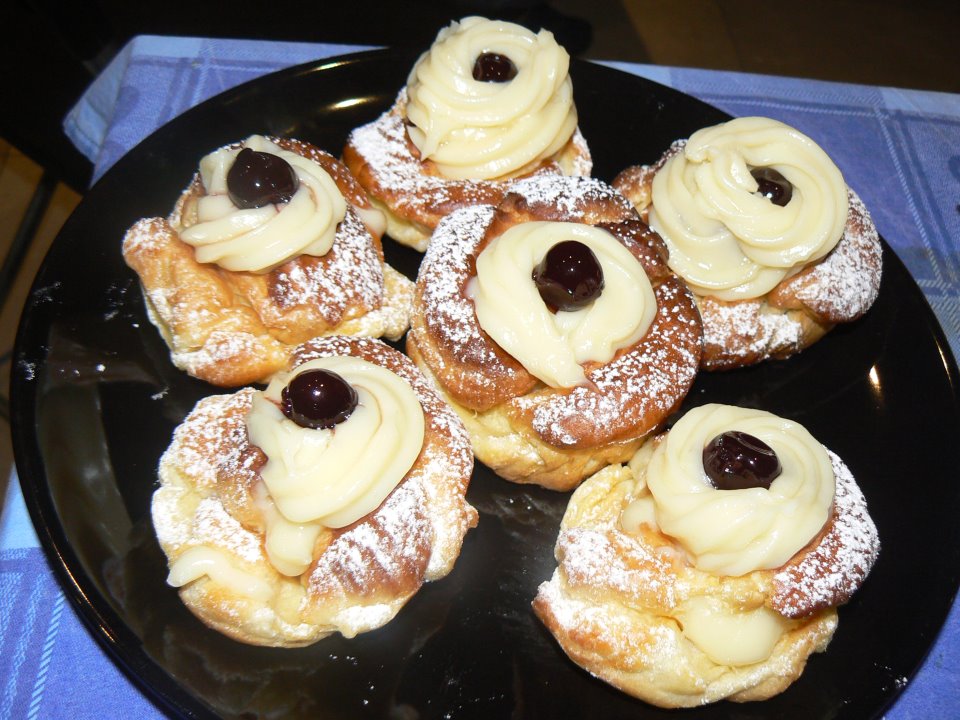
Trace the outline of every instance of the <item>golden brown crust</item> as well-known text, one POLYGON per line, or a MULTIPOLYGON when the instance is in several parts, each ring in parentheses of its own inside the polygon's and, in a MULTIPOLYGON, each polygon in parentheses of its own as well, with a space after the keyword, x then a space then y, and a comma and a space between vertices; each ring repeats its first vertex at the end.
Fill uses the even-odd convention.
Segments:
MULTIPOLYGON (((343 151, 344 163, 388 219, 388 233, 392 238, 421 252, 425 250, 432 232, 442 218, 460 208, 481 204, 496 205, 503 199, 513 178, 489 180, 455 180, 443 177, 431 160, 421 160, 419 151, 410 139, 405 126, 406 91, 402 90, 392 107, 376 120, 351 132, 343 151)), ((585 141, 578 129, 553 159, 543 162, 532 174, 590 175, 592 161, 585 141)))
POLYGON ((169 218, 149 218, 138 221, 128 230, 123 242, 123 257, 140 279, 150 317, 170 347, 173 364, 201 379, 226 388, 266 380, 285 364, 293 347, 314 337, 333 334, 351 334, 399 338, 407 328, 413 285, 384 262, 379 236, 372 234, 354 208, 373 212, 365 194, 343 165, 324 151, 301 141, 274 138, 279 146, 315 160, 330 174, 348 201, 347 215, 338 228, 332 248, 322 257, 300 256, 265 274, 228 271, 214 264, 197 263, 193 248, 179 239, 179 231, 194 220, 196 199, 204 192, 198 176, 182 194, 169 218))
MULTIPOLYGON (((782 568, 749 573, 739 577, 717 576, 694 568, 681 548, 656 528, 644 524, 635 532, 625 532, 620 523, 621 512, 643 491, 627 466, 611 466, 591 477, 574 493, 562 522, 556 548, 558 567, 551 580, 542 584, 532 607, 572 660, 595 675, 634 696, 662 707, 690 707, 726 698, 737 701, 762 700, 786 689, 802 672, 809 654, 826 649, 837 623, 836 606, 847 601, 860 586, 876 558, 879 543, 862 495, 844 463, 830 454, 838 483, 832 516, 824 530, 782 568), (681 617, 684 606, 697 598, 710 598, 728 611, 747 612, 768 607, 783 616, 785 631, 767 660, 743 666, 718 665, 684 636, 681 617)), ((652 444, 640 452, 650 455, 652 444)))
POLYGON ((364 338, 333 337, 317 339, 295 350, 293 363, 299 364, 315 358, 348 354, 382 365, 408 381, 425 409, 424 447, 412 468, 379 508, 348 527, 321 531, 310 567, 298 579, 280 575, 268 561, 263 545, 265 521, 255 498, 265 457, 248 439, 245 421, 254 390, 204 398, 175 431, 173 442, 160 462, 161 488, 153 495, 152 514, 158 538, 171 564, 193 547, 212 547, 228 556, 232 564, 266 582, 272 590, 266 601, 244 596, 204 575, 179 590, 186 606, 208 625, 233 638, 247 643, 288 647, 309 644, 335 631, 348 636, 378 627, 391 619, 424 582, 439 579, 452 569, 466 531, 477 523, 477 513, 464 499, 473 464, 469 440, 461 424, 406 357, 378 341, 364 338))
POLYGON ((577 602, 575 591, 565 588, 562 576, 555 576, 549 591, 542 591, 534 602, 534 611, 574 663, 625 693, 651 704, 666 708, 695 707, 725 699, 737 702, 760 701, 782 692, 800 677, 810 654, 825 651, 836 628, 836 609, 828 609, 786 633, 775 649, 776 661, 752 668, 716 668, 685 646, 677 631, 654 618, 641 615, 618 603, 598 604, 589 600, 577 602), (625 649, 623 639, 628 637, 630 647, 625 649))
POLYGON ((534 178, 518 183, 499 207, 479 206, 459 211, 442 222, 421 265, 407 347, 409 354, 433 377, 471 431, 477 456, 507 479, 559 489, 573 488, 599 461, 616 462, 634 452, 641 438, 658 427, 685 395, 699 365, 701 334, 699 316, 687 288, 667 269, 662 241, 638 219, 624 198, 597 179, 553 177, 534 178), (533 220, 571 221, 597 225, 611 232, 640 262, 651 281, 657 301, 657 313, 647 334, 633 345, 619 350, 609 363, 584 366, 589 384, 572 388, 549 388, 538 381, 482 331, 466 291, 478 254, 494 238, 513 225, 533 220))
MULTIPOLYGON (((848 218, 843 237, 829 254, 786 279, 764 296, 755 299, 730 302, 698 295, 697 300, 704 326, 703 368, 709 370, 725 370, 754 364, 771 358, 783 359, 798 353, 820 339, 837 324, 851 322, 861 317, 874 302, 879 292, 882 270, 882 249, 878 234, 869 213, 856 193, 848 187, 848 218)), ((671 156, 681 151, 685 141, 676 141, 655 164, 627 167, 612 182, 645 218, 652 200, 651 189, 654 175, 671 156)))

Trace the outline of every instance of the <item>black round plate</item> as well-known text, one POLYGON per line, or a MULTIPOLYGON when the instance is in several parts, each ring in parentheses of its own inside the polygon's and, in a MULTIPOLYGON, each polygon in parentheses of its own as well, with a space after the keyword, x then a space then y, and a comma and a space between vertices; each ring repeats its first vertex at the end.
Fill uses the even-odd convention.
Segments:
MULTIPOLYGON (((97 637, 131 676, 172 711, 188 716, 369 718, 652 718, 671 715, 621 694, 571 664, 529 610, 538 585, 553 572, 552 547, 568 495, 506 483, 479 466, 468 495, 481 514, 450 577, 424 587, 387 627, 349 640, 334 636, 302 650, 265 649, 236 644, 199 624, 165 583, 166 567, 148 517, 156 464, 176 425, 200 397, 218 391, 172 368, 164 343, 146 319, 138 283, 121 259, 120 242, 127 227, 140 217, 166 214, 205 152, 256 132, 299 137, 338 154, 350 129, 373 118, 389 105, 416 57, 410 52, 377 51, 302 66, 259 79, 204 103, 160 129, 123 158, 88 194, 59 235, 37 278, 18 336, 12 394, 14 443, 21 484, 37 531, 63 586, 97 637)), ((723 703, 682 713, 688 718, 864 718, 879 715, 922 661, 951 605, 960 569, 960 501, 953 454, 960 431, 956 367, 938 324, 915 283, 895 255, 888 250, 880 299, 863 320, 833 332, 799 357, 742 371, 700 376, 684 407, 714 401, 760 407, 800 421, 851 466, 866 495, 883 542, 882 556, 861 592, 840 613, 840 626, 827 652, 813 657, 800 681, 771 701, 742 705, 723 703)), ((721 112, 681 93, 605 67, 574 61, 572 67, 581 125, 596 158, 595 175, 608 180, 628 164, 653 161, 675 139, 726 118, 721 112)), ((387 241, 389 260, 412 276, 416 271, 419 255, 387 241)))

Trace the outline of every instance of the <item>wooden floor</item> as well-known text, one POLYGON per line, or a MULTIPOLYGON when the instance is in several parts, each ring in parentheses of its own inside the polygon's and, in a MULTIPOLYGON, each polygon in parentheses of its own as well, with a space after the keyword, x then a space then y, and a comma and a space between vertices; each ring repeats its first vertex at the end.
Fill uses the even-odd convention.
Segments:
MULTIPOLYGON (((41 217, 0 311, 0 406, 0 506, 5 498, 7 484, 13 460, 9 437, 8 393, 11 355, 20 314, 34 277, 50 245, 69 215, 81 200, 80 195, 61 183, 56 183, 53 193, 41 217)), ((43 178, 43 169, 0 137, 0 257, 7 258, 12 245, 43 178)))
MULTIPOLYGON (((938 0, 808 0, 796 4, 758 3, 753 0, 556 0, 549 5, 557 12, 589 23, 590 39, 582 57, 710 68, 956 92, 960 92, 960 57, 956 49, 956 28, 960 27, 960 3, 943 3, 938 0)), ((6 401, 10 358, 19 316, 32 279, 51 242, 81 196, 58 183, 20 267, 19 273, 0 311, 0 503, 3 497, 12 462, 6 401)), ((44 174, 44 170, 0 138, 0 257, 5 257, 44 174)))

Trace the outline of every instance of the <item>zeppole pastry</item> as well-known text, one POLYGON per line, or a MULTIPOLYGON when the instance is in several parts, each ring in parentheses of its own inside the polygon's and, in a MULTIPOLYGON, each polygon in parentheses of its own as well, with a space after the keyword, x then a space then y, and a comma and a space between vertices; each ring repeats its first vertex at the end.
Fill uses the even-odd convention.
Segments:
POLYGON ((558 567, 551 579, 540 586, 533 608, 573 662, 628 694, 662 707, 689 707, 725 699, 737 701, 763 700, 783 691, 800 676, 811 653, 825 650, 837 626, 837 606, 846 602, 862 584, 879 554, 879 539, 862 494, 847 466, 799 424, 762 411, 722 405, 707 405, 687 412, 671 429, 644 445, 628 464, 607 467, 584 482, 571 497, 555 549, 558 567))
POLYGON ((410 360, 377 339, 329 336, 313 340, 294 351, 290 371, 278 373, 263 392, 250 388, 202 399, 178 428, 159 465, 160 486, 152 498, 152 517, 158 540, 169 560, 169 584, 177 587, 184 603, 202 622, 234 639, 251 644, 286 647, 307 645, 337 631, 347 637, 387 624, 424 582, 439 579, 451 571, 467 530, 476 525, 477 513, 464 498, 474 463, 467 435, 458 419, 429 386, 410 360))
POLYGON ((441 30, 431 48, 418 59, 391 109, 372 122, 351 132, 342 156, 346 164, 387 218, 387 235, 422 252, 439 220, 457 208, 477 204, 496 204, 502 199, 509 179, 534 173, 589 175, 593 165, 588 147, 577 126, 577 114, 569 71, 569 56, 546 29, 535 34, 519 25, 470 16, 441 30))
POLYGON ((149 318, 169 346, 173 365, 217 386, 233 387, 253 382, 266 382, 274 372, 285 367, 293 347, 316 336, 339 334, 400 338, 408 326, 413 284, 384 261, 380 239, 384 227, 382 215, 371 206, 362 190, 339 160, 304 141, 256 136, 219 149, 201 159, 199 171, 177 202, 170 218, 144 218, 130 227, 123 241, 123 257, 140 278, 149 318))
POLYGON ((435 383, 467 425, 477 458, 508 480, 566 491, 606 464, 630 458, 647 434, 655 431, 686 395, 699 366, 702 330, 695 304, 686 286, 668 269, 663 242, 640 220, 625 198, 601 181, 592 178, 542 175, 518 181, 499 206, 480 205, 455 211, 439 224, 419 270, 407 352, 435 383))
POLYGON ((613 184, 630 199, 669 247, 671 268, 686 281, 696 295, 704 325, 703 365, 707 369, 728 369, 793 355, 815 342, 837 324, 854 321, 867 311, 878 295, 883 254, 876 229, 860 198, 846 185, 840 170, 815 142, 795 129, 769 118, 744 117, 697 131, 689 139, 678 141, 652 166, 632 166, 620 173, 613 184))

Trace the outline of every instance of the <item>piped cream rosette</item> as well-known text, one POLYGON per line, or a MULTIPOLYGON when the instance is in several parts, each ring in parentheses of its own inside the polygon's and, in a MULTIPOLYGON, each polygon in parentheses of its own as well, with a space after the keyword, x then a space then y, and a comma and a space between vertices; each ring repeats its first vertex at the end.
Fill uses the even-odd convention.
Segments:
POLYGON ((272 564, 282 573, 293 577, 305 571, 312 559, 314 543, 322 528, 343 528, 376 509, 401 481, 419 456, 424 438, 424 413, 410 384, 387 369, 356 357, 339 356, 312 360, 287 373, 276 376, 264 392, 254 395, 247 423, 250 439, 268 458, 260 473, 264 483, 256 496, 266 519, 266 550, 272 564), (285 417, 279 408, 282 390, 295 375, 313 369, 324 369, 338 374, 356 390, 359 402, 349 418, 330 429, 307 429, 285 417))
POLYGON ((842 174, 825 152, 808 136, 776 120, 760 117, 743 117, 695 132, 654 177, 649 223, 664 238, 670 250, 669 265, 697 294, 727 300, 741 300, 762 296, 806 264, 825 256, 840 240, 847 220, 848 194, 842 174), (781 207, 760 194, 751 168, 774 168, 793 186, 791 200, 781 207))
POLYGON ((490 337, 524 366, 527 371, 551 387, 572 387, 586 382, 583 363, 608 363, 620 348, 632 345, 647 332, 656 313, 657 305, 651 284, 640 262, 609 233, 603 229, 578 223, 536 221, 512 226, 492 241, 476 258, 476 277, 468 284, 467 293, 473 300, 479 324, 490 337), (541 297, 530 275, 552 246, 566 240, 576 240, 590 248, 599 262, 605 285, 598 298, 585 307, 576 310, 551 312, 541 297))
POLYGON ((441 30, 431 48, 419 58, 408 78, 406 115, 411 124, 407 131, 424 159, 432 159, 443 176, 454 179, 488 179, 521 175, 557 152, 568 142, 578 125, 569 73, 569 56, 546 29, 536 34, 519 25, 477 17, 468 17, 441 30), (473 65, 481 53, 495 53, 508 57, 517 68, 517 75, 509 82, 486 82, 473 79, 473 65))
POLYGON ((303 254, 321 257, 332 247, 338 225, 346 215, 346 201, 331 176, 316 163, 298 154, 282 149, 263 136, 253 135, 238 146, 222 148, 207 155, 200 161, 200 176, 205 192, 197 201, 197 222, 182 231, 181 239, 195 248, 197 262, 214 263, 228 270, 266 273, 293 258, 303 254), (247 209, 237 208, 228 195, 227 174, 240 151, 245 148, 273 154, 285 160, 293 168, 300 185, 288 202, 247 209))
MULTIPOLYGON (((696 568, 719 575, 738 576, 755 571, 780 567, 813 539, 830 518, 837 482, 827 450, 800 424, 763 411, 709 403, 686 413, 653 452, 644 479, 652 497, 652 509, 657 527, 680 543, 691 556, 696 568), (703 450, 714 437, 732 430, 742 431, 763 441, 777 454, 783 470, 768 488, 721 490, 714 488, 703 467, 703 450)), ((627 507, 620 521, 627 530, 650 518, 649 498, 641 498, 627 507)))

